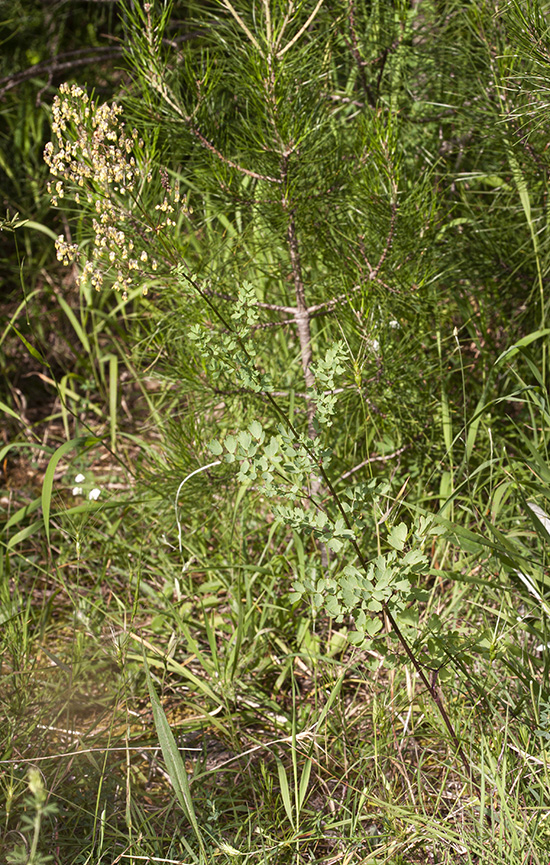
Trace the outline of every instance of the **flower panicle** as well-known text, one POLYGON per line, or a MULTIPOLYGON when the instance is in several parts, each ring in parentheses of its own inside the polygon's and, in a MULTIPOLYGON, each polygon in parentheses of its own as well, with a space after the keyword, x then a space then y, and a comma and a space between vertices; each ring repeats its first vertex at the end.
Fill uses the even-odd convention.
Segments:
MULTIPOLYGON (((149 221, 143 219, 138 207, 138 190, 143 183, 152 180, 152 174, 140 154, 144 144, 135 128, 128 134, 121 119, 122 107, 116 103, 99 105, 78 85, 61 84, 52 106, 52 140, 45 145, 44 158, 53 178, 47 188, 55 207, 62 198, 70 198, 78 204, 88 204, 95 214, 92 219, 93 239, 89 256, 80 273, 79 281, 89 283, 99 291, 107 280, 116 291, 121 291, 125 298, 138 278, 148 277, 158 269, 158 262, 146 249, 136 250, 135 244, 140 238, 144 246, 149 246, 152 235, 177 224, 169 217, 175 210, 166 195, 157 207, 158 217, 149 221)), ((67 266, 77 260, 79 247, 61 235, 55 240, 57 259, 67 266)))

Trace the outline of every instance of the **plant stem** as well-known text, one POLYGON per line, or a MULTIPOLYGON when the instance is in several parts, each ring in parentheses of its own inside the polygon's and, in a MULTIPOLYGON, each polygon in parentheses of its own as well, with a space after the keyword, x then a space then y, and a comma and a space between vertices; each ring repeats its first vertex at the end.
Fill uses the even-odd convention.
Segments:
MULTIPOLYGON (((281 202, 283 210, 288 213, 287 240, 295 292, 296 305, 293 313, 299 340, 302 368, 307 391, 315 386, 315 378, 311 368, 312 356, 312 348, 310 314, 307 306, 296 226, 295 213, 290 206, 287 198, 288 162, 291 151, 287 148, 283 153, 281 163, 281 173, 282 193, 281 202)), ((312 440, 317 436, 314 426, 315 404, 310 396, 306 396, 308 431, 309 436, 312 440)))
POLYGON ((472 767, 461 745, 456 732, 442 700, 440 690, 435 681, 430 683, 420 663, 414 654, 391 612, 385 606, 384 613, 388 620, 392 629, 398 638, 408 657, 435 704, 448 731, 456 751, 460 758, 470 780, 477 790, 477 785, 473 779, 472 767))

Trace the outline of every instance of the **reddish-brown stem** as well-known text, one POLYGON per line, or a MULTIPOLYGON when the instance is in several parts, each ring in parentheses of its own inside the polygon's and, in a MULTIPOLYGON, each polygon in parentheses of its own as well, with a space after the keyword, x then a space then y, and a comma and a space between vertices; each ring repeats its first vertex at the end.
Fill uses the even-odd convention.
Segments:
POLYGON ((268 175, 263 175, 257 172, 247 169, 231 160, 225 156, 194 127, 190 125, 190 131, 200 142, 203 146, 215 155, 223 163, 243 174, 251 177, 255 179, 277 184, 281 183, 280 179, 272 177, 268 175))
POLYGON ((472 777, 472 767, 464 751, 442 700, 440 691, 435 680, 430 682, 418 660, 411 649, 407 640, 401 631, 395 619, 386 606, 384 613, 391 627, 405 651, 409 659, 436 706, 445 725, 449 733, 451 740, 471 782, 475 784, 472 777))

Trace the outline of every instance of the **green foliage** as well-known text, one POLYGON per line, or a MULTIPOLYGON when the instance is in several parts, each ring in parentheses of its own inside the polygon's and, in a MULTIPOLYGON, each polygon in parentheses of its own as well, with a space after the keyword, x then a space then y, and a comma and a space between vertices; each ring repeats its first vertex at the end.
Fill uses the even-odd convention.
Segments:
POLYGON ((0 449, 7 479, 18 453, 40 477, 39 487, 16 497, 8 486, 0 544, 1 650, 9 684, 0 699, 6 716, 26 713, 25 725, 5 724, 6 848, 13 861, 38 861, 45 790, 25 803, 21 754, 55 760, 64 813, 56 826, 56 846, 74 863, 129 857, 189 861, 426 861, 506 863, 547 861, 548 624, 549 454, 547 286, 547 29, 543 5, 444 2, 196 3, 99 4, 91 17, 59 8, 59 45, 67 52, 111 35, 120 73, 103 63, 61 88, 41 33, 50 12, 37 3, 8 23, 15 69, 0 118, 6 250, 1 268, 20 275, 27 295, 9 308, 0 338, 3 375, 25 368, 56 391, 45 417, 29 420, 19 372, 0 403, 9 423, 23 430, 0 449), (97 504, 72 484, 91 465, 112 472, 97 504), (144 772, 143 741, 161 747, 173 798, 151 762, 144 772), (55 218, 45 195, 45 166, 39 164, 49 117, 53 127, 46 153, 55 218), (53 327, 39 303, 43 273, 52 281, 53 327), (154 726, 137 720, 145 699, 152 704, 154 726), (73 707, 100 701, 91 720, 73 707), (57 677, 45 699, 41 675, 57 677), (181 810, 194 832, 181 832, 181 810), (40 650, 50 667, 35 666, 40 650))
POLYGON ((43 820, 56 814, 58 809, 55 803, 47 803, 47 794, 41 774, 37 769, 29 769, 28 778, 28 785, 30 794, 25 801, 27 813, 23 816, 22 829, 30 833, 31 837, 28 849, 25 845, 19 845, 7 855, 7 861, 12 865, 45 865, 53 860, 53 856, 40 853, 38 847, 43 820))

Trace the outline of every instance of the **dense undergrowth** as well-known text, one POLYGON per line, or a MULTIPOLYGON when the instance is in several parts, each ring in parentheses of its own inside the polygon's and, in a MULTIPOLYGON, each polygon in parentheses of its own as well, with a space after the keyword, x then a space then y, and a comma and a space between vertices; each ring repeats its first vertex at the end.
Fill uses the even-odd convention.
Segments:
POLYGON ((547 357, 547 53, 547 4, 430 2, 151 3, 44 4, 37 1, 12 7, 0 83, 0 163, 3 168, 1 378, 0 617, 0 787, 4 804, 0 860, 12 863, 225 862, 292 863, 548 863, 550 852, 547 544, 550 540, 547 357))

